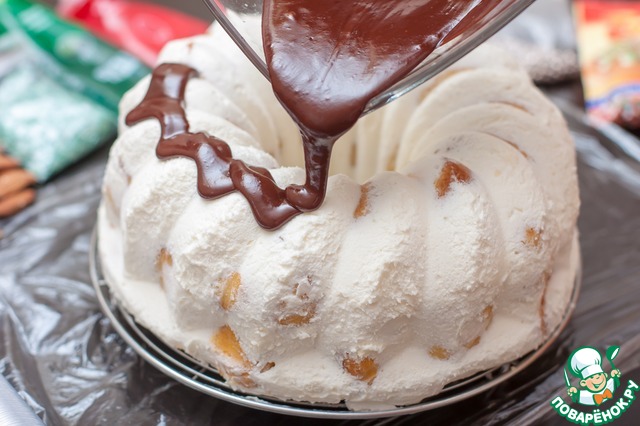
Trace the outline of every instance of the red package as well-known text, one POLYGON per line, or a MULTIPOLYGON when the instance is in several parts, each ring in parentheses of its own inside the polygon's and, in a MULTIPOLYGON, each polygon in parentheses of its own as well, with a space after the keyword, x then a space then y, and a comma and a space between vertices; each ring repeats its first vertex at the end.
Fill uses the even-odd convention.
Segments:
POLYGON ((578 0, 574 4, 574 13, 577 25, 577 37, 586 106, 590 115, 606 121, 610 121, 635 131, 640 130, 640 1, 578 0))
POLYGON ((161 6, 143 2, 120 0, 59 0, 57 10, 63 16, 79 23, 98 36, 132 54, 151 66, 155 65, 156 59, 159 51, 168 41, 204 33, 207 29, 210 23, 161 6))

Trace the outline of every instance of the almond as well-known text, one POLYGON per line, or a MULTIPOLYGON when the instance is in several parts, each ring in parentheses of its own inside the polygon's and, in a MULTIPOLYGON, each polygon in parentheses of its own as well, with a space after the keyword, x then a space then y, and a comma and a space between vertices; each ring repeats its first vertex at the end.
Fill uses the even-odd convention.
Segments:
POLYGON ((455 182, 462 183, 468 183, 471 179, 471 172, 465 165, 451 161, 446 161, 438 178, 435 183, 435 187, 438 198, 443 198, 450 192, 452 184, 455 182))
POLYGON ((487 329, 491 323, 494 315, 493 306, 489 305, 482 311, 481 315, 483 324, 485 329, 487 329))
POLYGON ((241 284, 241 275, 237 272, 233 272, 226 280, 224 286, 223 294, 220 300, 220 305, 226 312, 235 304, 237 296, 238 290, 241 284))
POLYGON ((440 346, 436 346, 438 345, 432 347, 429 351, 429 355, 433 358, 441 360, 445 360, 449 359, 451 355, 448 350, 440 346))
POLYGON ((268 362, 260 369, 260 373, 264 373, 270 370, 276 366, 275 362, 268 362))
POLYGON ((476 337, 465 344, 464 343, 465 348, 470 349, 479 344, 481 340, 481 338, 480 336, 476 336, 476 337))
POLYGON ((248 370, 252 366, 250 362, 247 358, 236 335, 228 325, 225 325, 217 330, 211 338, 212 345, 219 351, 239 365, 248 370))
POLYGON ((304 307, 304 311, 300 313, 289 314, 282 317, 278 319, 278 324, 285 326, 301 326, 307 324, 315 317, 316 313, 316 304, 310 303, 304 307))
POLYGON ((173 266, 173 259, 171 254, 168 249, 164 248, 162 248, 156 257, 156 261, 155 263, 157 271, 161 271, 164 265, 173 266))
POLYGON ((368 183, 361 186, 361 193, 359 201, 354 211, 353 216, 355 220, 366 215, 369 213, 369 193, 371 190, 371 185, 372 184, 368 183))
POLYGON ((525 237, 522 242, 526 245, 530 247, 539 249, 541 247, 542 239, 542 231, 530 227, 525 230, 525 237))
POLYGON ((375 379, 378 373, 378 365, 372 358, 368 357, 360 359, 352 359, 348 353, 342 363, 343 369, 358 380, 366 382, 370 385, 375 379))

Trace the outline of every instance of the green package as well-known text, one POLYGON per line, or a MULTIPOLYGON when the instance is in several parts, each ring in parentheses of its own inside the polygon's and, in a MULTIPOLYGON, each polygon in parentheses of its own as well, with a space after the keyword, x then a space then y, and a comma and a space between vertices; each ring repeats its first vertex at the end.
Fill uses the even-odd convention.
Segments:
POLYGON ((15 158, 41 182, 47 179, 90 152, 102 141, 108 140, 115 132, 115 113, 81 95, 68 90, 40 72, 39 68, 25 63, 0 80, 0 142, 11 156, 15 158))
POLYGON ((48 7, 26 0, 0 0, 0 146, 43 182, 115 135, 118 103, 124 93, 149 72, 148 68, 131 56, 107 44, 79 27, 61 19, 48 7))

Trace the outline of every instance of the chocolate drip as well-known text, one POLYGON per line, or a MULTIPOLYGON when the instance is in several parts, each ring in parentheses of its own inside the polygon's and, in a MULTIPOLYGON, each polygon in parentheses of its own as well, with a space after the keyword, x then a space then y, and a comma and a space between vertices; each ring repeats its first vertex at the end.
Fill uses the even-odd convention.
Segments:
POLYGON ((286 193, 287 199, 300 210, 305 211, 311 211, 319 208, 324 200, 328 178, 331 152, 333 145, 338 137, 315 138, 309 134, 302 131, 305 162, 306 180, 304 185, 291 185, 287 188, 286 193))
POLYGON ((263 168, 249 166, 240 160, 233 159, 229 145, 216 137, 201 133, 191 133, 184 108, 184 99, 186 86, 190 78, 197 76, 197 71, 187 66, 179 64, 162 64, 154 70, 148 92, 142 102, 126 116, 126 125, 132 125, 145 119, 154 118, 158 120, 161 126, 161 136, 155 152, 159 158, 186 157, 195 161, 198 174, 197 189, 202 198, 216 198, 237 190, 246 198, 258 223, 264 228, 275 229, 302 211, 287 203, 286 191, 278 187, 269 171, 263 168))

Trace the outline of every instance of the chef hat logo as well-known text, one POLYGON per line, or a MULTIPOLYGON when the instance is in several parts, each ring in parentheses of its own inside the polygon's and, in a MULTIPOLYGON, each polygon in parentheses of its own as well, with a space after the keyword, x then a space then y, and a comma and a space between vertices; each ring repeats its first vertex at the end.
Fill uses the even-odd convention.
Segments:
POLYGON ((583 347, 575 351, 569 359, 568 366, 569 371, 576 377, 584 380, 595 374, 604 373, 602 366, 602 357, 598 351, 591 347, 583 347))

